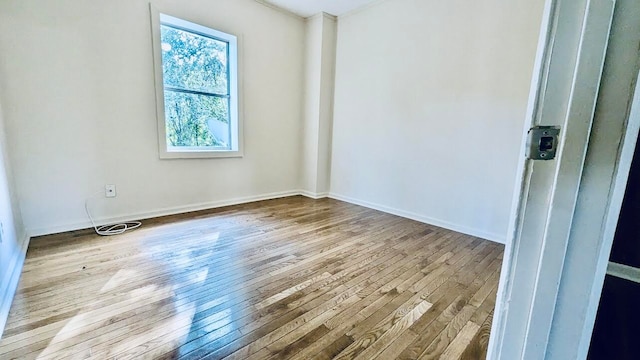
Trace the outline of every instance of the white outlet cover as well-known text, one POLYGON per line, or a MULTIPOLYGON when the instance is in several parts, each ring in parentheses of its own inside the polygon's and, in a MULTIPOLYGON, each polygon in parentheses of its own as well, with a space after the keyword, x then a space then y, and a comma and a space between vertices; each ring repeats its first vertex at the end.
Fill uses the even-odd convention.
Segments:
POLYGON ((112 184, 107 184, 109 185, 105 185, 105 197, 116 197, 116 186, 112 184))

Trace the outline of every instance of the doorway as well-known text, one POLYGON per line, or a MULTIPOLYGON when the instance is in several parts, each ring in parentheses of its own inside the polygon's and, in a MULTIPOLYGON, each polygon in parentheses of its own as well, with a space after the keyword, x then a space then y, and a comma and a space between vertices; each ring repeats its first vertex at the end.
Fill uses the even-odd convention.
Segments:
POLYGON ((638 43, 640 39, 640 4, 633 0, 603 1, 558 1, 550 1, 551 19, 538 90, 535 95, 532 125, 556 125, 562 127, 562 144, 557 162, 527 162, 519 207, 514 213, 513 242, 507 245, 504 270, 492 334, 490 350, 494 358, 536 358, 555 359, 586 358, 607 263, 640 122, 640 108, 631 109, 638 68, 638 43))
POLYGON ((636 359, 640 349, 636 331, 637 325, 640 321, 640 310, 637 306, 640 300, 640 185, 640 144, 637 142, 622 207, 615 235, 597 315, 589 351, 588 358, 594 360, 615 358, 619 360, 636 359))

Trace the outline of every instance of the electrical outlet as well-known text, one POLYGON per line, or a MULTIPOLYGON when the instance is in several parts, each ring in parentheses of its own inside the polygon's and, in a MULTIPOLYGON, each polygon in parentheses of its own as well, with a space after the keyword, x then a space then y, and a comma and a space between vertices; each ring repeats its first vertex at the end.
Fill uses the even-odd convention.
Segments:
POLYGON ((105 197, 109 198, 116 197, 116 185, 112 184, 108 184, 106 185, 105 186, 105 197))

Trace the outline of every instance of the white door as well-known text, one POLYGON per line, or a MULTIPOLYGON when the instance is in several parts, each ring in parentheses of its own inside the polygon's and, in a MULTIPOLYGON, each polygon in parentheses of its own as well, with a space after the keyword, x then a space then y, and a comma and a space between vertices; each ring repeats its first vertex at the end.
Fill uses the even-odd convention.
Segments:
POLYGON ((621 66, 631 70, 633 75, 620 79, 610 78, 626 72, 605 73, 602 84, 627 82, 626 86, 609 88, 606 93, 599 93, 605 56, 619 58, 638 53, 638 42, 631 39, 638 34, 628 28, 640 24, 639 1, 633 0, 584 0, 549 0, 547 3, 530 99, 527 128, 536 125, 555 125, 561 127, 561 141, 557 157, 554 161, 525 160, 523 140, 520 186, 522 195, 514 202, 513 214, 505 256, 488 354, 490 358, 511 359, 572 359, 585 357, 598 298, 606 268, 601 262, 611 248, 606 239, 613 236, 611 223, 617 218, 627 173, 637 134, 637 126, 626 121, 628 112, 624 110, 616 117, 610 117, 595 110, 606 107, 611 98, 631 99, 637 71, 637 62, 621 61, 621 66), (616 53, 607 53, 614 10, 626 16, 616 18, 610 42, 616 53))

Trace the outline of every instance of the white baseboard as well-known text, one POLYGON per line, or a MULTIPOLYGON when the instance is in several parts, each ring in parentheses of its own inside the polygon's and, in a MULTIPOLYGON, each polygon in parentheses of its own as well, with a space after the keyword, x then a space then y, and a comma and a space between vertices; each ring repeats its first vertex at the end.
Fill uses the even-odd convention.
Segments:
MULTIPOLYGON (((97 219, 96 224, 107 224, 127 221, 140 220, 195 211, 210 209, 246 203, 280 198, 299 195, 314 199, 319 199, 327 197, 377 210, 421 222, 500 243, 504 245, 507 235, 488 232, 460 225, 410 212, 333 193, 316 193, 305 190, 292 190, 252 196, 181 206, 165 208, 146 212, 133 213, 121 216, 97 219)), ((90 228, 92 224, 88 221, 57 226, 29 229, 28 233, 32 236, 38 236, 90 228)))
MULTIPOLYGON (((151 211, 134 213, 114 217, 96 219, 96 224, 100 225, 147 219, 190 212, 210 209, 253 202, 288 197, 303 194, 298 190, 277 192, 259 195, 236 198, 181 206, 171 207, 151 211)), ((83 229, 91 228, 92 225, 88 219, 85 221, 57 226, 29 229, 30 236, 39 236, 83 229)))
POLYGON ((319 199, 328 197, 329 193, 327 192, 316 193, 305 190, 300 190, 298 191, 300 195, 313 199, 319 199))
POLYGON ((369 208, 391 214, 439 227, 488 240, 502 244, 506 244, 506 234, 499 234, 472 228, 425 216, 415 213, 361 200, 334 193, 329 193, 327 197, 334 199, 369 208))
POLYGON ((13 299, 17 290, 20 277, 23 267, 30 238, 28 235, 24 235, 22 241, 20 250, 14 257, 9 266, 10 272, 6 275, 10 278, 6 283, 6 288, 0 290, 0 338, 1 340, 9 314, 13 299))

